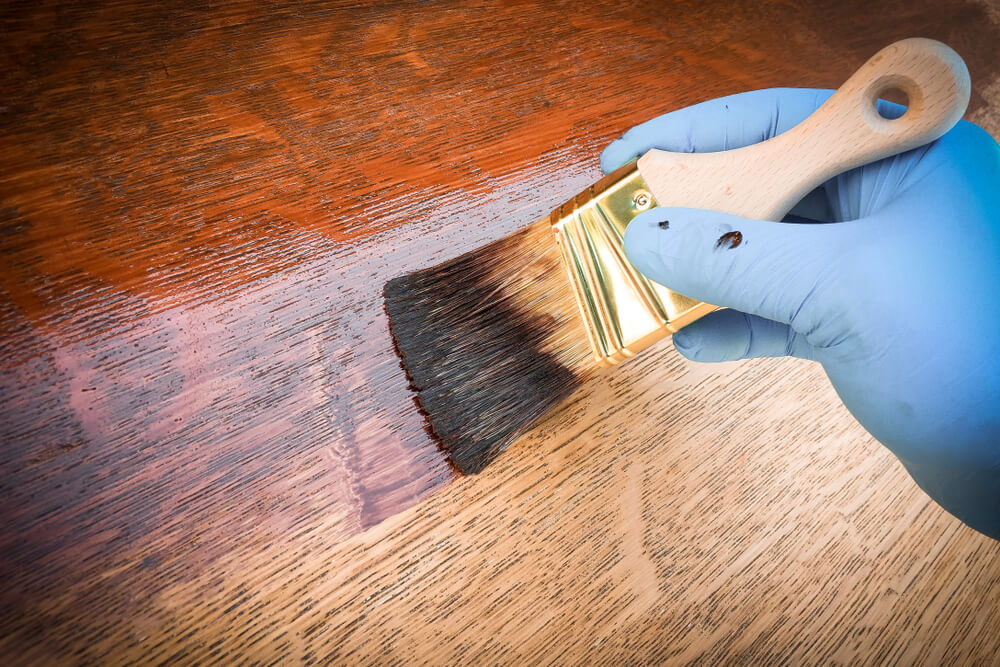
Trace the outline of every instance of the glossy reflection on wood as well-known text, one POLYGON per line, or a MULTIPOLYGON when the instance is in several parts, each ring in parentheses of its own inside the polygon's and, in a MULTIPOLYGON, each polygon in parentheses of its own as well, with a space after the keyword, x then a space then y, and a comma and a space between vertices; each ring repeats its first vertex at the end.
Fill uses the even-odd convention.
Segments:
POLYGON ((845 413, 817 367, 788 360, 706 368, 681 361, 666 345, 592 383, 479 477, 457 479, 425 430, 388 335, 380 290, 387 279, 475 248, 534 221, 597 178, 597 152, 624 129, 658 113, 723 94, 772 85, 835 86, 882 45, 910 34, 941 38, 968 59, 974 85, 971 113, 986 124, 996 119, 996 11, 978 2, 844 3, 822 10, 807 2, 633 4, 442 2, 363 7, 334 3, 237 3, 180 9, 125 0, 101 3, 15 3, 4 6, 0 77, 0 410, 0 565, 0 651, 9 662, 279 659, 539 659, 753 659, 992 660, 997 653, 999 549, 935 508, 845 413))

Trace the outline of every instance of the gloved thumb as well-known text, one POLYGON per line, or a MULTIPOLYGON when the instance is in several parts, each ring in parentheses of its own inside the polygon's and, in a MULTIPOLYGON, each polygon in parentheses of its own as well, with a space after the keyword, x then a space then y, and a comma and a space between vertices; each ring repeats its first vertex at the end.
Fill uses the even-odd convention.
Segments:
POLYGON ((799 333, 816 328, 823 306, 823 299, 835 274, 836 262, 844 240, 843 224, 811 224, 753 220, 708 210, 660 207, 642 213, 631 222, 625 233, 625 251, 631 262, 647 277, 675 291, 695 299, 793 326, 799 333))

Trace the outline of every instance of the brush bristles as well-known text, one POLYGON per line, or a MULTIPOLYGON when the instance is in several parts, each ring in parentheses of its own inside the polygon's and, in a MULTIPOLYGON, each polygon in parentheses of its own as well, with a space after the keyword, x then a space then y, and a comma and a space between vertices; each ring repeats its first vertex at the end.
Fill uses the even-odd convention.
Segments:
POLYGON ((493 243, 432 268, 393 279, 383 288, 391 331, 421 405, 433 429, 455 465, 464 473, 479 472, 532 424, 571 393, 595 364, 549 221, 542 221, 493 243))

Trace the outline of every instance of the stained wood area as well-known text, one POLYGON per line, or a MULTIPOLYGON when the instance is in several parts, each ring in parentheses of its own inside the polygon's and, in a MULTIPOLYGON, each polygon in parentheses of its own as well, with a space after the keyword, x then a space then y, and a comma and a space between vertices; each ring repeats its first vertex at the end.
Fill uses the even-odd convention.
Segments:
POLYGON ((446 2, 432 3, 150 3, 8 2, 2 11, 0 87, 0 387, 3 397, 0 431, 0 652, 8 663, 383 662, 811 661, 994 662, 1000 654, 1000 547, 940 511, 845 413, 818 367, 791 359, 708 367, 682 361, 667 343, 587 386, 478 477, 456 478, 424 427, 389 339, 379 290, 388 278, 473 249, 535 220, 597 178, 599 149, 631 125, 671 109, 728 93, 775 85, 835 87, 878 48, 907 35, 941 38, 966 57, 974 82, 971 116, 997 133, 997 9, 974 1, 707 3, 446 2))

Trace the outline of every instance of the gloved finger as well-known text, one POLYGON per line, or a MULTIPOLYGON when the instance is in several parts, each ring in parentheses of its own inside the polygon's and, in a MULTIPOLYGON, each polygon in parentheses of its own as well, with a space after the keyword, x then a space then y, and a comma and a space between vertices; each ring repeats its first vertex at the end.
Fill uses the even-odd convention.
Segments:
POLYGON ((625 251, 631 262, 646 276, 689 297, 715 305, 734 309, 793 326, 796 330, 808 334, 816 325, 821 312, 822 298, 837 275, 837 264, 846 251, 853 223, 815 225, 752 220, 708 210, 659 207, 638 215, 627 228, 624 241, 625 251))
POLYGON ((665 114, 634 127, 608 146, 601 154, 601 169, 607 173, 640 156, 652 148, 678 152, 710 152, 742 147, 768 139, 789 129, 802 121, 826 101, 833 91, 817 89, 773 88, 742 93, 711 100, 665 114))
POLYGON ((673 337, 674 345, 683 356, 694 361, 709 362, 731 361, 751 358, 792 356, 811 360, 815 359, 815 350, 805 337, 795 331, 788 325, 731 309, 722 309, 709 314, 678 331, 673 337))

